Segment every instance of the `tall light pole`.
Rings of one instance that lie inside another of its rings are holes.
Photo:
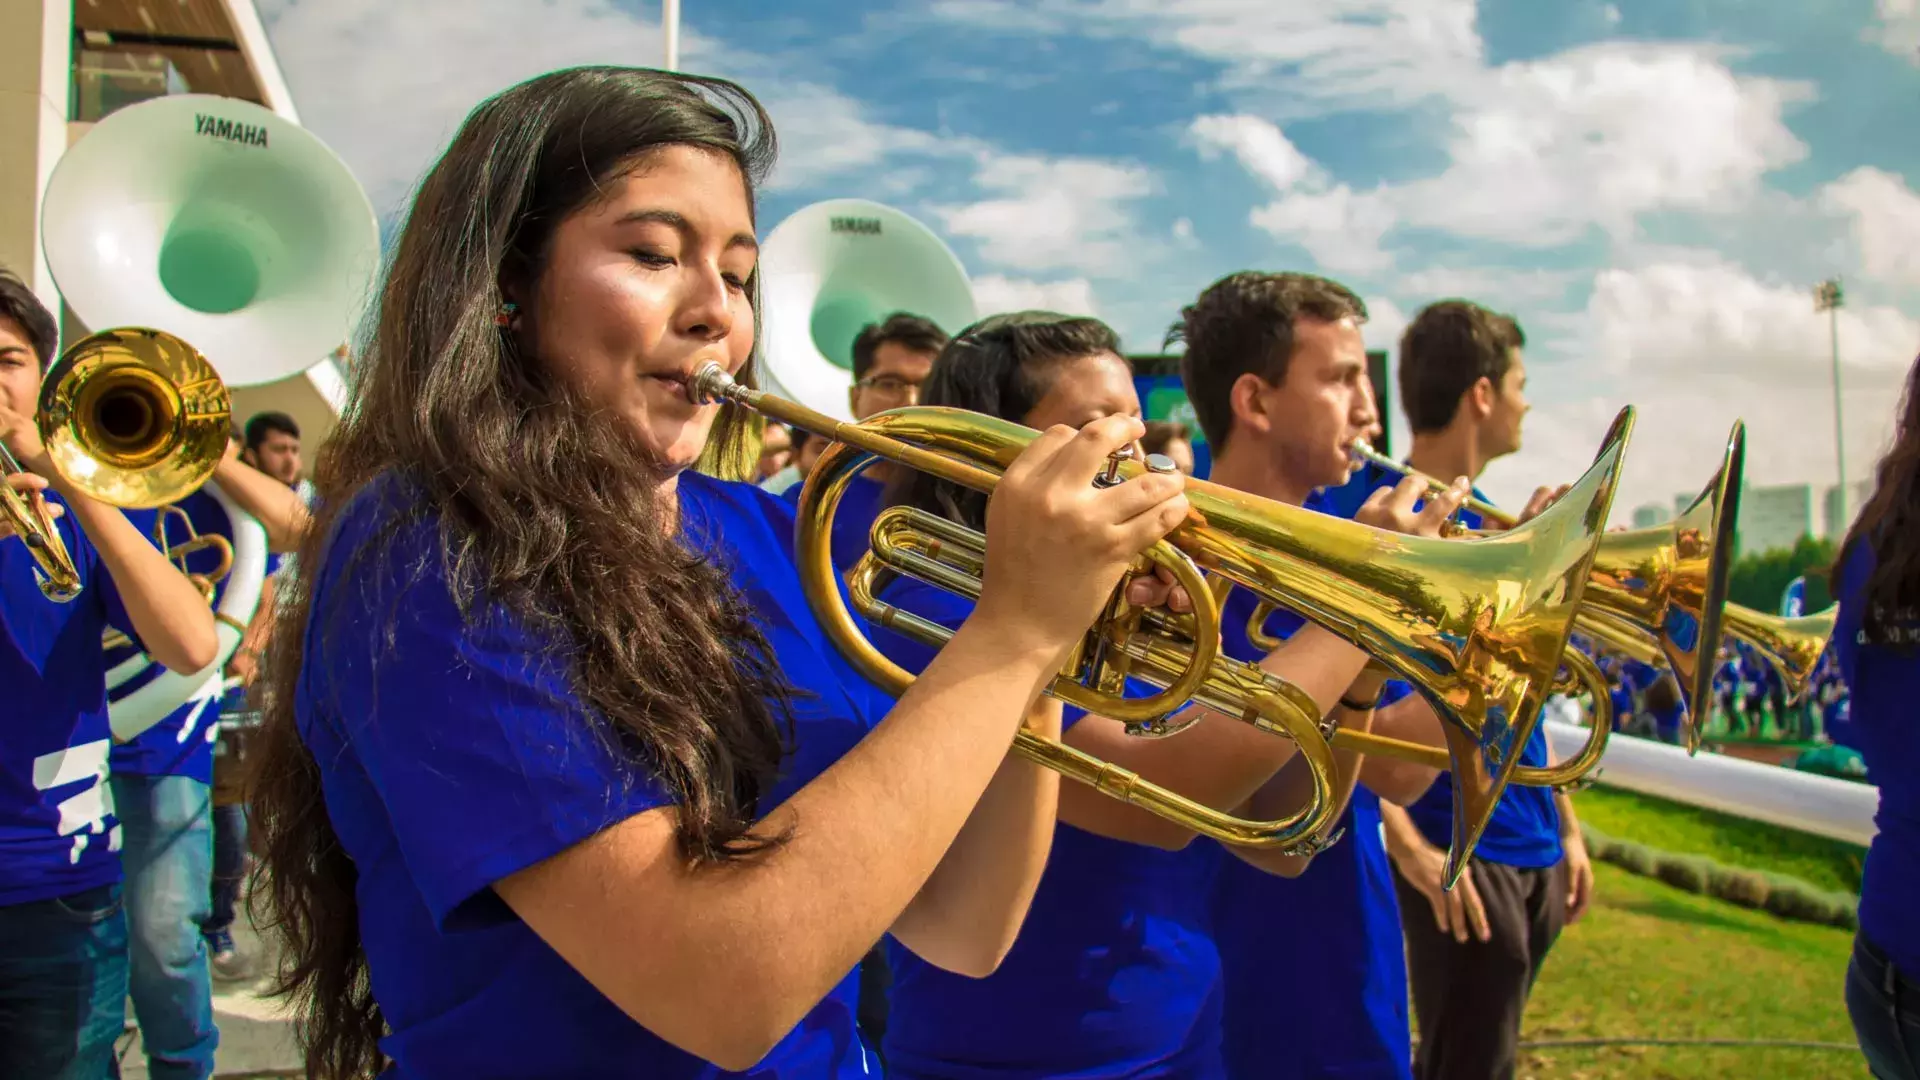
[[[1836,277],[1822,282],[1814,289],[1815,311],[1829,313],[1830,326],[1836,459],[1838,475],[1837,509],[1835,529],[1843,532],[1849,523],[1847,477],[1844,452],[1844,436],[1840,358],[1838,343],[1838,314],[1845,301],[1840,278]]]
[[[668,71],[677,71],[679,67],[680,0],[663,0],[663,24],[665,47],[664,69]]]

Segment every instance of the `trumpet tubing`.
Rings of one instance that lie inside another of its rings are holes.
[[[1192,701],[1215,698],[1221,710],[1325,742],[1315,709],[1276,722],[1256,688],[1219,655],[1219,603],[1203,571],[1294,610],[1379,658],[1392,672],[1422,687],[1443,718],[1457,801],[1448,879],[1457,876],[1513,771],[1553,683],[1591,568],[1631,427],[1631,410],[1622,413],[1593,467],[1563,500],[1521,529],[1467,543],[1399,535],[1200,481],[1187,481],[1192,516],[1147,553],[1147,559],[1170,570],[1196,603],[1186,634],[1142,640],[1143,614],[1117,603],[1081,646],[1078,677],[1057,679],[1051,691],[1074,704],[1131,724],[1150,724]],[[688,380],[693,401],[729,401],[839,441],[811,473],[801,496],[796,547],[804,587],[834,643],[882,687],[900,693],[911,678],[867,642],[840,601],[827,541],[837,503],[851,477],[874,455],[985,493],[1037,433],[994,417],[930,407],[899,409],[850,425],[733,382],[718,365],[708,364]],[[1099,784],[1108,766],[1079,761],[1070,747],[1021,745],[1064,773]],[[1165,689],[1148,699],[1121,697],[1115,675],[1137,674]],[[1207,825],[1169,792],[1149,796],[1189,828]],[[1143,467],[1128,462],[1118,473],[1131,478]]]

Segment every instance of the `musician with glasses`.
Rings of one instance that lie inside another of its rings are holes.
[[[1379,832],[1380,806],[1387,800],[1410,801],[1426,789],[1437,772],[1417,764],[1372,755],[1360,761],[1357,786],[1337,824],[1343,837],[1294,879],[1275,878],[1234,859],[1223,863],[1212,899],[1224,994],[1223,1040],[1227,1074],[1237,1080],[1328,1076],[1405,1076],[1411,1055],[1398,913]],[[1316,493],[1347,480],[1354,443],[1378,423],[1361,331],[1368,310],[1358,295],[1336,282],[1309,274],[1248,271],[1229,275],[1206,288],[1168,333],[1184,345],[1182,381],[1214,457],[1209,480],[1263,497],[1328,513],[1339,512]],[[1402,740],[1438,744],[1438,717],[1402,682],[1388,682],[1377,694],[1371,730]],[[1248,661],[1262,655],[1247,633],[1257,608],[1252,597],[1236,589],[1223,610],[1223,651]],[[1288,640],[1280,656],[1325,632],[1281,610],[1265,620],[1264,633]],[[1345,515],[1367,523],[1385,498],[1410,507],[1422,489],[1410,479],[1395,489],[1375,492]],[[1432,536],[1466,494],[1463,486],[1428,504],[1422,515]]]
[[[1423,1080],[1511,1076],[1515,1067],[1521,1019],[1531,986],[1561,929],[1582,917],[1592,897],[1593,874],[1569,795],[1538,786],[1510,785],[1505,789],[1472,858],[1451,892],[1442,889],[1442,873],[1452,828],[1452,775],[1443,773],[1428,792],[1408,806],[1382,806],[1387,847],[1394,864],[1419,1041],[1414,1073]],[[1405,329],[1400,343],[1399,384],[1413,439],[1407,464],[1427,476],[1477,478],[1489,462],[1518,450],[1526,411],[1524,337],[1516,320],[1469,302],[1451,299],[1426,306]],[[1368,466],[1331,499],[1353,501],[1400,477],[1378,466]],[[1541,768],[1552,761],[1543,724],[1522,748],[1521,763]],[[1542,487],[1519,517],[1525,521],[1545,508],[1557,492]],[[1479,515],[1463,509],[1460,522],[1471,529],[1485,526]]]
[[[128,927],[122,904],[122,830],[108,783],[110,745],[102,633],[111,623],[131,630],[152,659],[177,672],[195,672],[213,661],[218,647],[213,614],[196,589],[123,514],[76,491],[53,469],[35,428],[34,415],[43,376],[57,353],[57,322],[20,279],[0,269],[0,440],[28,472],[3,478],[10,487],[66,511],[54,524],[79,573],[82,592],[68,603],[53,602],[39,590],[36,561],[0,518],[0,691],[9,702],[0,729],[0,1076],[93,1079],[110,1073],[115,1042],[123,1032],[128,980]]]
[[[896,943],[890,950],[896,975],[884,1048],[888,1074],[900,1077],[1224,1077],[1220,1056],[1220,962],[1210,927],[1211,887],[1222,851],[1181,826],[1075,782],[1061,789],[1052,853],[1025,927],[1001,969],[986,979],[963,978],[930,965]],[[940,354],[923,392],[922,403],[979,412],[1032,427],[1090,425],[1141,411],[1130,370],[1113,330],[1094,318],[1028,312],[987,318],[964,331]],[[1190,711],[1200,722],[1170,739],[1129,736],[1121,722],[1051,705],[1067,744],[1215,808],[1264,819],[1279,818],[1309,798],[1308,775],[1291,742],[1230,717]],[[1365,730],[1380,679],[1361,652],[1317,627],[1262,661],[1264,669],[1295,682],[1342,724]],[[982,497],[916,472],[899,479],[889,499],[978,529],[987,515]],[[883,602],[950,627],[963,624],[973,605],[956,594],[903,576],[882,588]],[[1446,500],[1423,515],[1412,514],[1412,486],[1397,503],[1379,499],[1361,517],[1381,527],[1436,533],[1454,503]],[[875,644],[910,672],[928,667],[937,650],[897,633],[876,630]],[[1262,873],[1298,874],[1309,858],[1270,849],[1235,849]],[[1352,785],[1352,755],[1338,754],[1346,770],[1340,799]]]
[[[949,338],[931,319],[903,312],[890,315],[880,323],[864,326],[851,346],[855,381],[849,392],[850,409],[856,422],[887,410],[914,404],[936,357]],[[866,550],[871,526],[880,509],[885,484],[896,472],[888,463],[879,463],[852,479],[836,511],[831,544],[834,566],[844,575]],[[796,483],[785,489],[788,500],[796,505],[803,485]]]
[[[1850,731],[1867,768],[1867,780],[1878,787],[1877,833],[1870,845],[1863,870],[1856,939],[1845,982],[1845,1001],[1860,1045],[1874,1076],[1880,1080],[1920,1080],[1920,922],[1914,918],[1914,897],[1920,893],[1920,730],[1915,723],[1915,701],[1920,699],[1920,360],[1915,361],[1907,380],[1892,446],[1875,469],[1874,489],[1842,543],[1831,578],[1840,607],[1832,639],[1832,652],[1850,691]]]
[[[1131,418],[1044,433],[1009,468],[993,495],[989,569],[978,614],[898,703],[884,698],[836,651],[812,613],[794,563],[791,508],[759,489],[693,472],[710,439],[735,450],[748,422],[738,409],[694,404],[684,381],[704,362],[748,379],[756,331],[754,190],[773,164],[773,134],[748,92],[720,79],[603,66],[548,72],[479,104],[421,183],[396,243],[357,368],[356,397],[321,455],[316,514],[282,631],[267,659],[263,758],[251,808],[309,1068],[322,1075],[479,1076],[712,1077],[727,1069],[762,1078],[872,1075],[853,1015],[856,964],[888,931],[933,963],[976,976],[991,972],[1012,942],[1045,858],[1057,782],[1006,751],[1043,685],[1102,609],[1127,564],[1188,514],[1180,478],[1148,475],[1108,489],[1092,484],[1111,454],[1140,434]],[[1143,581],[1132,594],[1150,604],[1166,594]]]

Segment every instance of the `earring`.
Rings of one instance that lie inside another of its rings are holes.
[[[518,305],[510,300],[502,303],[494,319],[498,327],[509,328],[517,321],[518,313]]]

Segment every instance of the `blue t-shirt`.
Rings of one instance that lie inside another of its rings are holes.
[[[1901,646],[1861,641],[1865,592],[1875,561],[1869,543],[1860,543],[1852,550],[1841,573],[1838,618],[1831,641],[1850,691],[1849,732],[1866,765],[1870,782],[1878,786],[1877,835],[1872,841],[1864,864],[1858,926],[1909,978],[1920,977],[1920,919],[1915,919],[1914,898],[1920,895],[1920,729],[1914,724],[1914,703],[1920,700],[1920,611],[1899,612],[1892,630]]]
[[[1508,784],[1474,853],[1489,862],[1528,868],[1550,867],[1562,859],[1558,812],[1552,789]],[[1444,849],[1452,843],[1453,790],[1450,773],[1443,772],[1425,794],[1407,809],[1411,819],[1429,841]],[[1331,511],[1350,518],[1376,487],[1397,485],[1402,475],[1370,464],[1359,469],[1345,486],[1327,491],[1322,498]],[[1536,727],[1521,751],[1521,763],[1530,766],[1548,765],[1546,732],[1544,722]],[[1464,507],[1455,517],[1469,530],[1484,527],[1482,516]],[[1472,495],[1485,502],[1485,497],[1476,487]]]
[[[1291,879],[1273,876],[1224,852],[1215,895],[1215,931],[1223,962],[1225,1060],[1233,1080],[1337,1077],[1409,1078],[1412,1055],[1408,1003],[1409,991],[1398,902],[1382,835],[1378,798],[1358,786],[1335,827],[1345,832],[1339,841],[1316,856],[1303,874]],[[1249,642],[1245,631],[1257,602],[1247,590],[1235,588],[1224,605],[1222,644],[1227,656],[1254,663],[1264,655]],[[1298,615],[1282,609],[1269,617],[1262,628],[1275,638],[1290,638],[1304,623]],[[1407,684],[1394,682],[1381,697],[1384,705],[1411,692]]]
[[[65,896],[120,880],[121,831],[107,784],[111,739],[107,710],[102,632],[110,622],[130,625],[102,558],[68,514],[54,522],[78,570],[82,592],[68,604],[46,599],[35,580],[36,562],[19,537],[0,540],[0,692],[8,701],[0,727],[0,907]]]
[[[110,762],[114,773],[152,776],[181,775],[210,784],[212,768],[212,739],[217,735],[219,712],[218,694],[185,703],[130,742],[114,745]],[[231,540],[231,525],[220,502],[202,489],[177,501],[198,535],[217,534]],[[165,669],[153,662],[142,672],[110,692],[110,700],[118,701],[150,682]],[[187,568],[194,573],[211,573],[219,567],[219,553],[203,549],[186,555]],[[142,535],[151,537],[158,510],[124,511]],[[169,544],[184,544],[190,537],[175,515],[167,514],[167,537]],[[128,646],[108,650],[107,668],[138,655],[139,650]],[[215,605],[230,582],[224,579],[215,586]]]
[[[855,475],[850,480],[835,510],[830,543],[833,563],[837,572],[843,576],[854,567],[869,548],[872,525],[884,507],[885,485],[864,475]],[[797,507],[804,485],[795,484],[781,496],[792,507]]]
[[[985,980],[968,978],[935,968],[889,937],[893,981],[884,1052],[889,1074],[901,1078],[1021,1078],[1220,1077],[1217,979],[1220,961],[1208,928],[1208,897],[1221,849],[1206,842],[1171,851],[1101,837],[1063,823],[1056,826],[1051,854],[1019,936],[999,969]],[[903,610],[955,629],[971,614],[972,601],[914,580],[901,577],[882,590],[884,600]],[[876,628],[873,641],[891,659],[913,673],[924,669],[936,650],[892,632]],[[1068,707],[1063,718],[1069,726],[1085,713]]]
[[[391,1076],[704,1078],[729,1075],[666,1042],[633,1021],[521,922],[491,889],[493,883],[637,814],[670,803],[670,795],[650,772],[612,744],[575,695],[556,644],[533,633],[502,607],[476,598],[471,621],[460,617],[447,579],[437,522],[408,509],[415,495],[401,478],[387,475],[354,496],[334,529],[319,567],[295,707],[303,738],[320,766],[329,816],[357,869],[360,924],[375,997],[393,1031],[381,1044],[396,1064]],[[678,485],[688,544],[724,563],[759,618],[784,674],[796,689],[794,748],[762,811],[783,802],[856,744],[891,704],[841,659],[809,612],[792,560],[792,516],[784,503],[750,485],[720,481],[688,471]],[[855,1023],[858,974],[851,972],[747,1077],[865,1077],[870,1066]]]

